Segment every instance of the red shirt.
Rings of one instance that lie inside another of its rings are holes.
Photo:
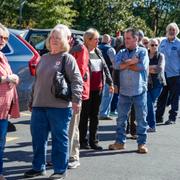
[[[11,89],[10,88],[7,81],[7,83],[0,83],[0,120],[3,119],[8,119],[8,115],[12,116],[10,117],[13,118],[17,118],[20,116],[19,109],[18,97],[17,92],[15,87]],[[4,55],[4,54],[0,52],[0,76],[6,76],[12,74],[12,72],[7,59]]]
[[[91,73],[90,84],[90,89],[91,91],[102,90],[103,86],[103,65],[102,60],[98,57],[96,53],[90,53],[90,69]]]

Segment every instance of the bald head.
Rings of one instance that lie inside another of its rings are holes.
[[[102,43],[110,43],[111,42],[111,38],[108,34],[104,34],[102,38]]]

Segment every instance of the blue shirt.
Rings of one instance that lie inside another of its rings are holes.
[[[137,72],[133,71],[129,69],[120,70],[119,78],[120,80],[120,94],[127,96],[134,96],[139,95],[146,91],[147,91],[148,73],[149,64],[149,60],[148,53],[146,49],[142,47],[137,47],[132,51],[130,51],[127,49],[120,50],[118,54],[116,55],[115,60],[115,65],[116,69],[120,69],[120,64],[124,62],[128,59],[130,59],[134,57],[135,56],[139,59],[139,63],[137,65],[141,70]]]
[[[159,51],[164,54],[165,58],[165,72],[167,77],[179,76],[180,74],[180,40],[177,38],[176,38],[172,41],[171,42],[166,38],[167,39],[163,39],[159,47]]]

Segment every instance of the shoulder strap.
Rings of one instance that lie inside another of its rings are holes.
[[[66,61],[65,63],[66,59],[66,56],[64,55],[62,56],[62,60],[61,73],[64,74],[65,74],[65,65]]]

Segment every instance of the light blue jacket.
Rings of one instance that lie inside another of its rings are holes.
[[[164,54],[165,58],[165,72],[167,77],[180,76],[180,39],[176,38],[172,41],[171,42],[166,38],[164,39],[163,39],[159,47],[159,51]]]
[[[132,58],[135,56],[139,59],[139,63],[137,65],[140,69],[139,73],[128,69],[122,70],[121,69],[119,74],[120,84],[120,94],[124,95],[125,96],[134,96],[139,95],[146,91],[147,91],[148,75],[149,63],[149,59],[147,50],[145,48],[137,46],[133,51],[129,51],[128,49],[123,49],[119,51],[115,58],[115,63],[116,69],[120,69],[120,64],[127,60],[128,59]]]

